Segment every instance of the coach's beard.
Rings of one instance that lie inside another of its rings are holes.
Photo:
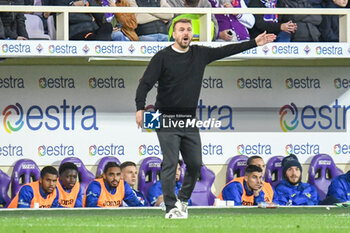
[[[190,38],[186,37],[185,37],[178,43],[181,48],[183,49],[187,49],[189,46],[191,42]]]

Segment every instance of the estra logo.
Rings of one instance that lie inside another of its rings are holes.
[[[47,130],[53,131],[61,129],[68,131],[69,130],[75,130],[77,127],[87,131],[92,130],[98,130],[97,121],[97,113],[95,107],[91,105],[84,106],[78,105],[69,105],[64,98],[62,105],[50,105],[45,108],[35,105],[30,106],[25,112],[21,104],[17,103],[14,105],[7,105],[2,112],[4,129],[7,133],[18,132],[26,125],[29,130],[36,131],[44,128]]]
[[[161,149],[159,145],[149,145],[144,144],[140,145],[138,149],[139,149],[139,155],[142,156],[149,156],[156,155],[154,156],[162,155],[162,153]]]
[[[241,78],[237,79],[237,88],[240,89],[271,89],[272,87],[272,83],[271,79],[267,78],[262,78],[259,76],[256,78]]]
[[[73,78],[63,78],[62,76],[59,78],[48,78],[44,77],[40,78],[38,82],[41,89],[50,88],[50,89],[55,88],[75,88],[75,82]]]
[[[346,155],[350,154],[350,145],[346,144],[335,144],[333,147],[333,151],[335,155]]]
[[[343,55],[343,51],[342,47],[338,46],[337,46],[331,45],[333,46],[320,46],[316,47],[316,54],[319,55]]]
[[[0,143],[0,156],[5,156],[3,157],[12,156],[23,156],[23,147],[19,145],[11,145],[13,144],[1,145]]]
[[[111,44],[113,45],[96,45],[95,48],[95,53],[98,54],[122,54],[123,52],[123,47],[119,45]]]
[[[220,78],[213,78],[210,76],[207,78],[203,78],[202,83],[202,87],[206,89],[208,88],[212,89],[213,88],[223,88],[223,80]]]
[[[23,78],[13,78],[11,74],[9,77],[1,78],[0,79],[0,88],[5,88],[5,89],[9,88],[13,89],[14,88],[25,88],[24,83],[24,82]]]
[[[198,113],[198,117],[200,121],[205,121],[209,119],[215,119],[222,122],[222,123],[218,130],[230,130],[230,131],[234,130],[233,121],[233,111],[231,107],[227,105],[205,105],[202,99],[200,99],[197,107]],[[205,130],[210,130],[210,128],[205,128],[203,127],[200,129]]]
[[[74,156],[75,154],[74,150],[74,146],[70,145],[68,146],[61,144],[59,145],[42,145],[38,147],[38,154],[40,157],[49,156]]]
[[[297,155],[314,155],[319,154],[320,150],[320,146],[317,144],[312,144],[308,142],[304,144],[287,144],[285,147],[285,151],[286,155],[294,154]]]
[[[0,47],[2,47],[2,52],[5,53],[31,53],[31,49],[30,45],[27,45],[19,43],[20,44],[4,44]]]
[[[91,89],[100,88],[125,88],[125,82],[123,78],[116,78],[112,76],[109,78],[101,78],[91,77],[88,82]]]
[[[279,54],[288,55],[297,55],[299,54],[298,47],[298,46],[285,45],[283,46],[278,46],[274,45],[276,46],[272,46],[271,51],[272,49],[272,54],[277,54],[281,55]]]
[[[291,105],[285,105],[281,108],[279,113],[280,115],[280,123],[281,129],[285,132],[294,130],[299,124],[298,115],[298,110],[295,104],[293,103],[289,104]],[[287,114],[292,115],[295,117],[291,120],[290,124],[287,124],[287,121],[284,119]]]
[[[258,143],[259,144],[249,144],[247,145],[241,144],[237,146],[237,153],[240,155],[270,155],[272,154],[272,150],[271,145]]]
[[[309,89],[313,88],[315,89],[319,89],[321,88],[320,81],[318,78],[309,78],[308,76],[305,78],[289,78],[285,80],[285,84],[287,89]]]
[[[159,51],[165,48],[167,46],[160,46],[159,44],[157,45],[152,46],[150,45],[146,46],[146,45],[141,46],[140,49],[141,54],[149,54],[153,55],[157,53]]]
[[[75,45],[71,45],[65,44],[63,45],[49,45],[48,50],[50,54],[61,54],[61,55],[65,54],[69,55],[70,54],[77,54],[77,47]]]
[[[333,84],[334,82],[334,87],[337,89],[346,88],[346,89],[350,88],[350,79],[344,78],[336,78],[335,80],[334,78]]]
[[[335,155],[337,155],[341,154],[342,150],[341,145],[339,144],[337,144],[333,146],[333,150]]]
[[[337,98],[332,106],[323,105],[318,108],[316,108],[311,105],[307,105],[299,109],[294,103],[289,104],[282,107],[279,112],[280,118],[280,124],[282,131],[286,132],[295,130],[299,126],[304,130],[309,131],[315,129],[322,131],[331,129],[335,131],[342,131],[346,130],[346,118],[347,112],[350,106],[346,105],[339,105]]]
[[[125,155],[125,146],[123,145],[116,145],[112,143],[111,144],[101,145],[96,145],[96,144],[89,146],[89,155],[92,156],[120,156]]]
[[[223,155],[223,146],[219,144],[219,145],[209,143],[207,144],[202,145],[202,155],[214,155],[212,156],[219,155]]]

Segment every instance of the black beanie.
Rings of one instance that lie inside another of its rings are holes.
[[[302,174],[302,168],[300,162],[299,162],[297,157],[295,156],[297,155],[291,154],[290,155],[284,158],[283,158],[282,162],[283,172],[283,177],[287,176],[286,175],[286,172],[290,167],[295,166],[299,168]]]

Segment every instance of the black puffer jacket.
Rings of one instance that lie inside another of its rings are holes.
[[[25,17],[23,13],[17,12],[0,12],[0,39],[10,38],[11,39],[17,39],[18,36],[22,36],[26,38],[28,38],[28,34],[26,30],[25,23]],[[21,0],[0,0],[0,5],[23,5],[25,1]]]
[[[105,26],[108,24],[103,13],[83,14],[85,13],[72,13],[74,14],[69,14],[69,37],[71,38],[75,36],[76,35],[83,33],[94,32]],[[72,2],[72,0],[60,0],[50,1],[46,0],[43,4],[47,5],[70,6],[70,2]],[[89,4],[89,6],[98,6],[95,1],[96,0],[88,0]],[[102,36],[98,39],[100,40],[110,40],[110,35],[107,36]],[[112,25],[107,25],[111,27],[110,28],[110,33],[111,35],[112,29]]]
[[[291,15],[291,20],[297,24],[297,30],[296,32],[292,34],[291,41],[296,42],[317,42],[320,40],[320,36],[321,34],[318,27],[321,23],[322,19],[321,15]],[[312,8],[310,4],[309,4],[307,0],[283,0],[283,4],[284,3],[286,8]]]

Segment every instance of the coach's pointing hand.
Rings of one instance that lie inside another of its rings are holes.
[[[136,121],[138,128],[142,128],[143,118],[143,114],[144,110],[140,110],[136,112]]]
[[[264,33],[262,33],[255,38],[255,39],[257,46],[261,46],[274,41],[276,39],[276,35],[274,34],[267,34],[265,30]]]

